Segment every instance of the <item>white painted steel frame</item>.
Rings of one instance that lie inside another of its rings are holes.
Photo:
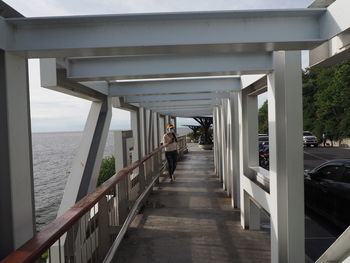
[[[191,101],[193,100],[181,101],[165,102],[154,102],[144,103],[140,103],[140,106],[156,109],[157,108],[161,108],[184,107],[184,108],[192,106],[206,106],[217,105],[218,103],[219,102],[213,99],[204,99],[202,100],[197,100]]]
[[[26,58],[5,51],[0,49],[0,87],[1,115],[0,141],[1,147],[0,151],[1,165],[0,169],[1,173],[1,199],[0,203],[1,221],[1,243],[0,258],[5,256],[22,245],[35,234],[35,210],[34,195],[31,128],[28,75],[28,67]]]
[[[272,61],[271,52],[263,52],[259,53],[253,52],[248,53],[218,54],[155,55],[141,56],[98,57],[80,58],[74,58],[68,59],[67,66],[67,77],[76,81],[83,81],[104,80],[160,78],[202,76],[214,76],[250,74],[265,74],[271,72],[272,68]]]
[[[269,107],[268,111],[269,123],[270,185],[271,208],[270,212],[271,218],[271,255],[272,261],[304,262],[305,258],[304,235],[304,188],[303,165],[303,147],[301,139],[303,128],[302,101],[301,58],[300,52],[296,51],[281,52],[275,52],[274,58],[275,70],[272,74],[268,75],[268,101]]]
[[[213,92],[225,92],[236,91],[240,89],[240,81],[238,77],[234,78],[226,78],[204,79],[188,79],[170,80],[148,81],[143,81],[110,83],[109,96],[120,96],[143,95],[149,95],[164,94],[162,95],[181,93],[197,93],[204,92],[202,93]]]
[[[181,52],[192,53],[246,51],[266,51],[296,49],[309,49],[342,31],[333,29],[334,22],[327,20],[328,9],[296,9],[294,10],[273,10],[239,11],[201,12],[125,15],[111,15],[46,18],[19,18],[5,19],[6,27],[9,32],[2,32],[2,37],[12,40],[11,45],[7,43],[6,49],[10,51],[24,51],[28,57],[85,56],[103,56],[132,54],[181,53]],[[347,22],[343,27],[350,26]],[[4,19],[0,18],[2,24]]]
[[[216,93],[212,92],[210,93],[199,93],[187,94],[189,93],[183,94],[167,94],[166,96],[159,94],[152,95],[134,96],[126,96],[125,98],[125,102],[128,103],[139,103],[164,102],[168,102],[172,104],[172,102],[183,101],[192,101],[208,99],[212,99],[229,98],[231,94],[226,92],[222,93]]]
[[[60,206],[58,212],[58,216],[61,215],[76,203],[76,202],[96,188],[100,166],[103,156],[112,115],[111,98],[106,98],[105,102],[93,102],[91,105],[90,111],[86,122],[82,138],[75,157],[72,164],[72,170],[68,178]]]
[[[250,52],[262,52],[278,50],[298,50],[319,47],[314,50],[315,64],[320,60],[330,61],[339,54],[347,55],[348,32],[343,32],[350,28],[349,4],[348,0],[338,0],[327,9],[238,11],[162,14],[120,15],[55,18],[28,18],[0,19],[0,48],[14,53],[6,55],[9,62],[6,66],[6,87],[9,91],[7,100],[8,108],[9,150],[12,183],[21,180],[28,181],[32,169],[28,122],[29,110],[26,77],[25,58],[34,57],[105,56],[159,54],[187,54],[189,67],[181,69],[173,65],[155,72],[148,71],[141,65],[137,76],[164,76],[168,74],[201,74],[205,67],[194,69],[198,62],[195,58],[201,54],[220,57],[223,67],[212,68],[212,72],[239,72],[238,64],[230,65],[228,59],[215,53]],[[225,188],[234,195],[236,173],[239,169],[240,196],[232,198],[240,202],[242,225],[251,229],[259,228],[260,209],[263,208],[271,214],[271,262],[304,262],[303,160],[301,140],[302,128],[302,112],[300,51],[280,51],[273,54],[273,72],[268,74],[269,125],[270,149],[270,195],[247,177],[266,173],[258,167],[257,144],[257,107],[256,94],[247,94],[242,88],[240,79],[175,80],[166,82],[111,83],[107,85],[86,84],[90,89],[113,96],[162,95],[237,91],[233,100],[236,104],[233,111],[227,98],[222,98],[221,106],[202,108],[191,108],[164,110],[165,125],[171,122],[176,125],[176,116],[192,116],[196,114],[214,114],[215,144],[217,170]],[[80,181],[85,191],[89,191],[94,185],[108,130],[111,108],[109,99],[105,120],[100,122],[95,118],[101,111],[98,106],[99,102],[93,102],[77,160],[83,156],[84,165],[89,165],[88,183]],[[159,128],[158,113],[140,107],[140,141],[143,155],[148,153],[156,146]],[[17,210],[12,213],[14,226],[25,217],[29,225],[20,234],[32,234],[33,218],[33,200],[27,189],[13,200],[13,204],[25,199],[24,204],[31,204],[26,207],[25,216],[21,219]],[[62,87],[82,96],[83,92],[75,90],[78,86],[66,81],[60,86],[57,80],[56,61],[51,61],[52,87]],[[92,77],[96,79],[128,76],[132,72],[125,67],[123,72]],[[16,151],[24,165],[16,167],[11,162]],[[241,66],[241,71],[255,69],[247,60]],[[71,197],[78,196],[75,189],[64,194]],[[233,116],[238,123],[237,128],[230,126]],[[94,153],[89,158],[87,150],[95,147]],[[76,172],[82,179],[84,171],[77,168]],[[20,153],[18,143],[24,144],[25,150]],[[89,99],[101,101],[100,95]],[[17,134],[24,134],[18,142]],[[173,64],[181,58],[173,58]],[[97,145],[93,146],[95,139],[99,141]],[[24,173],[17,169],[27,169]],[[233,169],[235,162],[240,163]],[[271,71],[269,64],[265,67]]]

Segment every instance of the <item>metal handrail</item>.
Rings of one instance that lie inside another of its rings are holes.
[[[112,261],[119,246],[129,226],[134,218],[137,214],[144,199],[150,191],[155,183],[157,181],[161,174],[161,172],[156,175],[156,176],[153,180],[145,190],[139,197],[132,208],[125,221],[117,236],[107,254],[103,262],[103,263],[107,263],[112,262]],[[165,165],[160,169],[160,170],[164,169]]]
[[[32,262],[36,260],[51,246],[91,209],[114,187],[125,177],[148,160],[163,150],[168,144],[165,144],[142,158],[143,159],[137,161],[122,169],[101,185],[92,192],[84,197],[62,215],[57,218],[41,231],[36,234],[33,238],[28,241],[1,261],[1,263],[26,262]]]

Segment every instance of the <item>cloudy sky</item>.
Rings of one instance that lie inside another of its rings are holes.
[[[82,15],[103,14],[162,12],[195,11],[222,10],[255,9],[298,8],[303,8],[308,6],[313,0],[245,0],[243,1],[233,0],[139,0],[45,0],[5,0],[5,2],[27,17],[48,16]],[[90,102],[45,89],[40,87],[40,77],[38,60],[30,60],[29,67],[31,102],[32,128],[33,132],[64,131],[79,131],[83,129],[90,106]],[[129,129],[129,113],[114,108],[111,129]],[[307,56],[304,56],[302,65],[307,66]],[[187,123],[188,120],[180,120],[179,124]]]

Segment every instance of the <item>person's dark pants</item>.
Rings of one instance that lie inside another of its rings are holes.
[[[176,150],[174,151],[169,151],[164,154],[166,154],[166,158],[168,163],[168,167],[169,173],[170,178],[172,178],[172,176],[176,168],[177,156],[177,152]]]

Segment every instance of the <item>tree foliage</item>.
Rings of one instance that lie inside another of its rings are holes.
[[[106,181],[116,173],[115,164],[115,158],[116,157],[113,156],[109,157],[103,158],[100,169],[100,171],[98,179],[97,186],[99,186]]]
[[[259,129],[259,134],[267,134],[268,132],[268,104],[266,100],[263,105],[260,108],[258,113]]]
[[[307,69],[303,74],[303,93],[304,129],[311,131],[320,138],[322,133],[326,133],[330,136],[337,140],[340,140],[347,137],[350,137],[350,60],[334,66],[320,69]]]
[[[213,143],[212,140],[212,131],[210,128],[213,123],[213,118],[211,117],[194,117],[196,118],[192,118],[196,121],[201,125],[199,129],[201,136],[200,144],[204,144],[208,145]]]
[[[350,137],[350,61],[346,61],[335,66],[317,69],[306,69],[303,73],[303,103],[304,125],[304,130],[308,130],[315,134],[318,138],[322,138],[322,133],[326,133],[335,140],[339,140]],[[259,110],[259,133],[267,133],[267,101]]]

